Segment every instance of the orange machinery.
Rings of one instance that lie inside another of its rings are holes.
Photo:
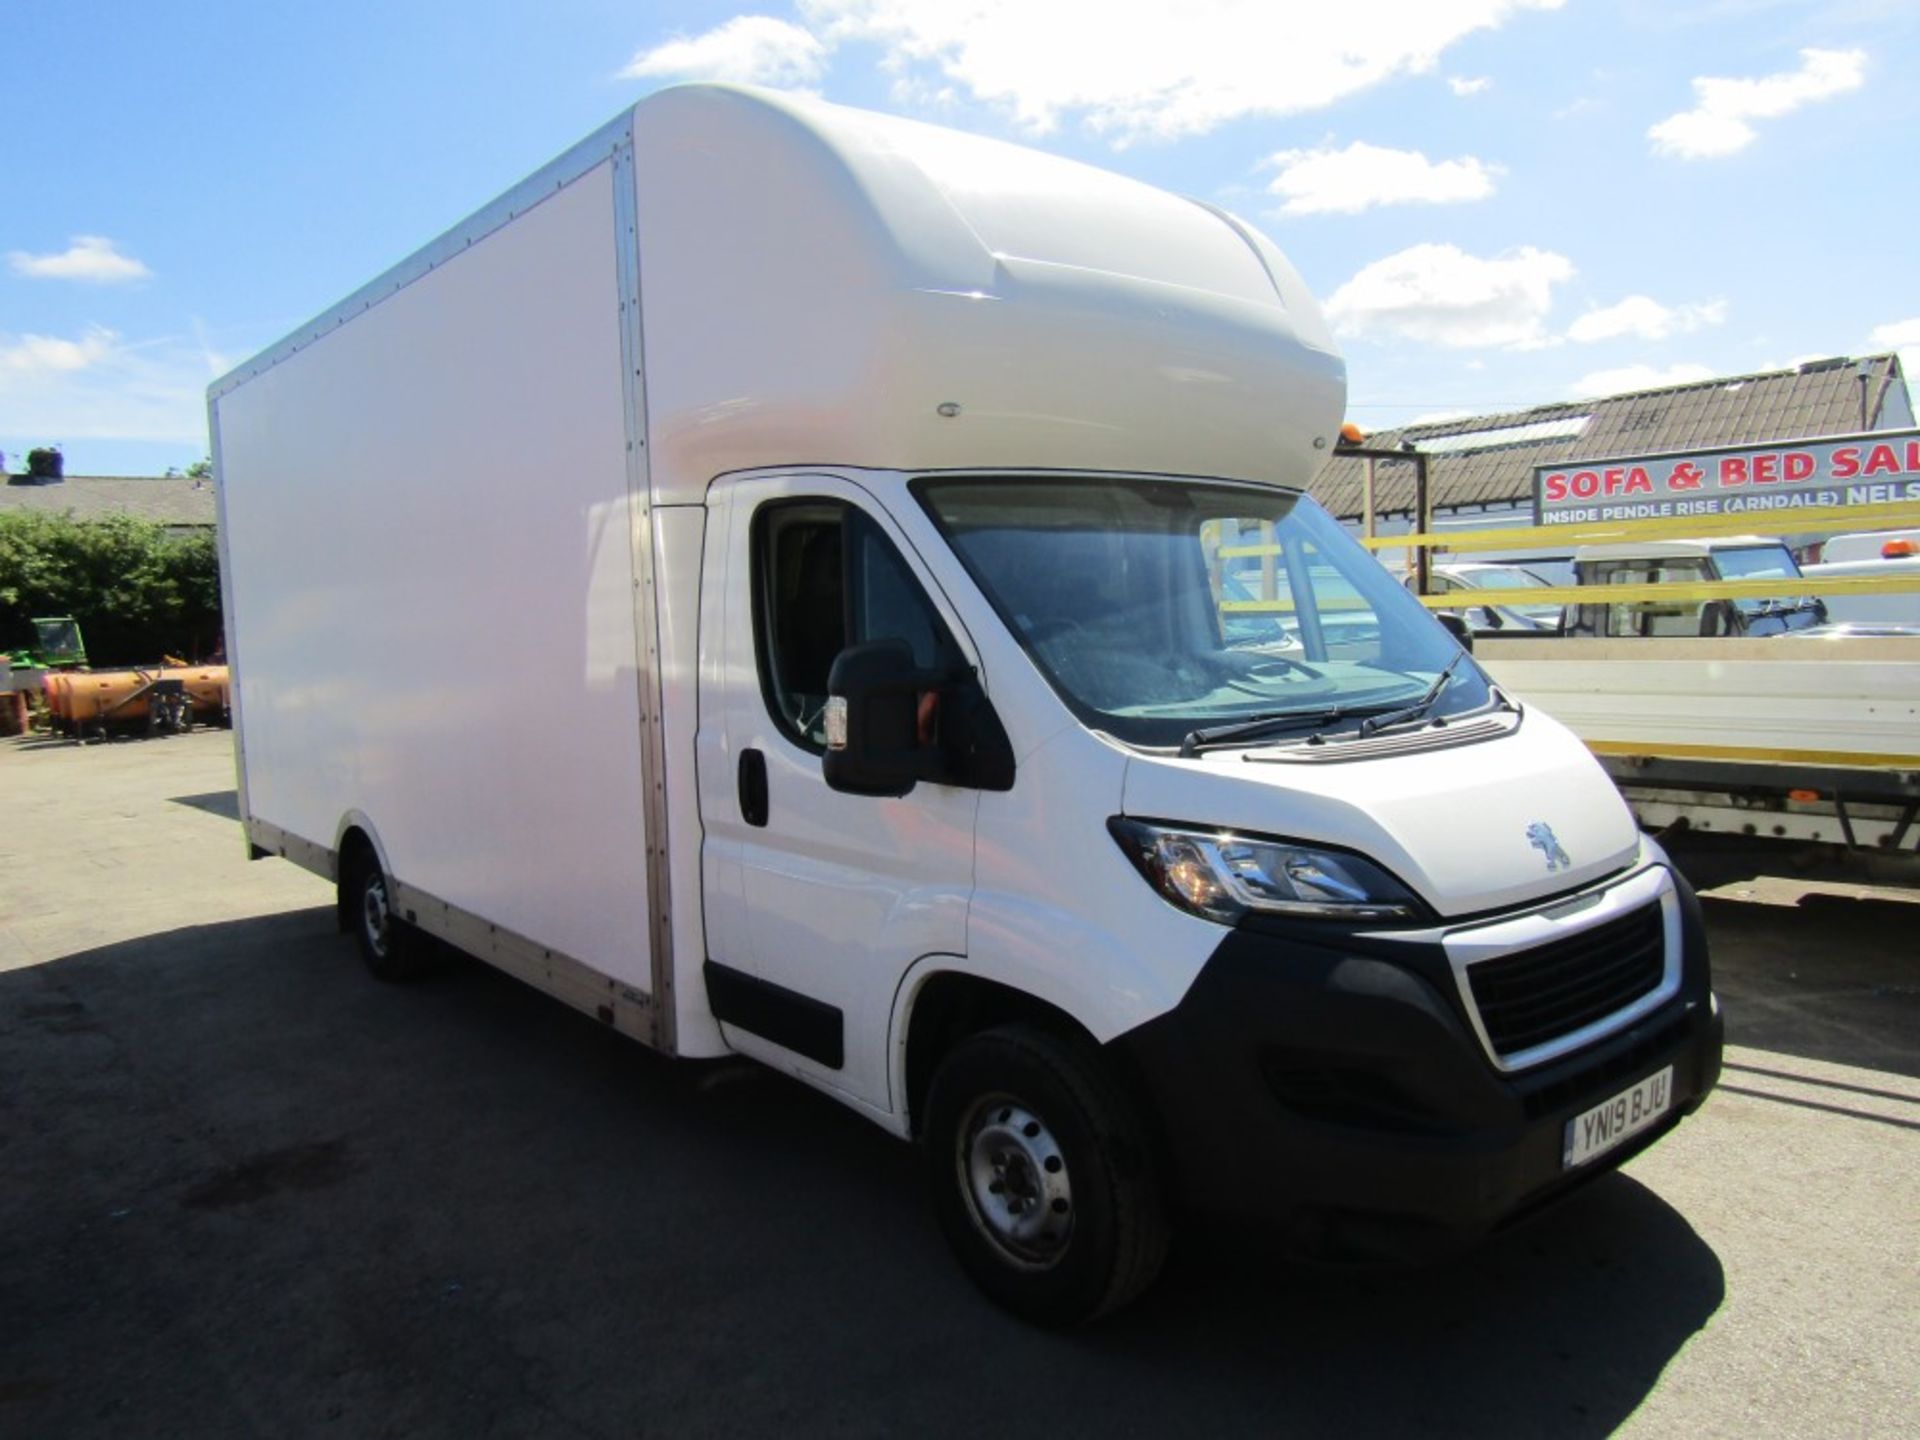
[[[229,671],[226,665],[184,665],[105,670],[76,670],[48,673],[43,682],[49,715],[56,731],[78,735],[89,729],[184,728],[186,719],[203,724],[224,724],[230,710]]]

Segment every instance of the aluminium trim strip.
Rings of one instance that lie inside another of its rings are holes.
[[[579,960],[506,929],[398,880],[391,880],[394,909],[416,928],[641,1042],[653,1044],[655,1006],[649,996]],[[331,881],[337,878],[336,852],[265,821],[251,819],[244,828],[251,843]]]
[[[655,1043],[655,1008],[650,997],[583,962],[437,899],[422,889],[392,880],[394,908],[418,929],[647,1045]]]
[[[631,145],[632,113],[631,108],[364,286],[213,382],[208,391],[208,404],[286,360],[397,293],[603,164],[622,144]]]
[[[332,849],[304,839],[269,822],[255,818],[243,818],[242,829],[248,844],[260,850],[287,860],[328,881],[337,881],[337,857]]]
[[[626,455],[626,476],[636,630],[635,674],[638,690],[652,983],[651,1042],[665,1054],[676,1051],[669,817],[667,801],[663,678],[661,669],[652,490],[647,438],[647,413],[639,261],[637,177],[630,114],[627,127],[613,147],[611,172]]]

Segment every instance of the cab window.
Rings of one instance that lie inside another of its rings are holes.
[[[1695,637],[1719,633],[1722,608],[1698,601],[1667,600],[1608,604],[1606,635],[1618,637]],[[1703,559],[1680,558],[1660,561],[1647,560],[1612,562],[1601,565],[1594,578],[1605,584],[1700,583],[1712,578]]]
[[[806,500],[774,502],[755,516],[752,549],[755,639],[762,685],[769,712],[790,739],[812,751],[825,749],[824,716],[832,661],[848,646],[880,640],[906,642],[919,669],[953,669],[962,663],[960,652],[924,589],[893,545],[865,512],[843,502]]]

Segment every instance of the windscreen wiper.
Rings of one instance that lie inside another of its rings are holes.
[[[1321,729],[1351,715],[1372,715],[1377,707],[1350,708],[1337,705],[1317,710],[1291,710],[1278,712],[1231,724],[1190,731],[1183,739],[1179,753],[1182,758],[1192,758],[1204,749],[1304,728]]]
[[[1455,669],[1466,654],[1466,650],[1458,650],[1422,697],[1408,706],[1390,712],[1374,714],[1361,722],[1358,732],[1360,738],[1364,738],[1380,729],[1420,718],[1435,704],[1448,684]]]

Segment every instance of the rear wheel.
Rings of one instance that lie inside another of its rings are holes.
[[[341,911],[367,967],[378,978],[389,981],[411,980],[429,970],[432,950],[426,938],[394,914],[390,884],[371,847],[361,847],[351,858],[342,881]]]
[[[1126,1303],[1153,1282],[1166,1253],[1168,1229],[1150,1145],[1136,1113],[1092,1046],[1031,1026],[1014,1024],[962,1040],[943,1060],[929,1092],[925,1141],[933,1206],[947,1237],[970,1276],[997,1303],[1032,1322],[1059,1326],[1093,1319]]]

